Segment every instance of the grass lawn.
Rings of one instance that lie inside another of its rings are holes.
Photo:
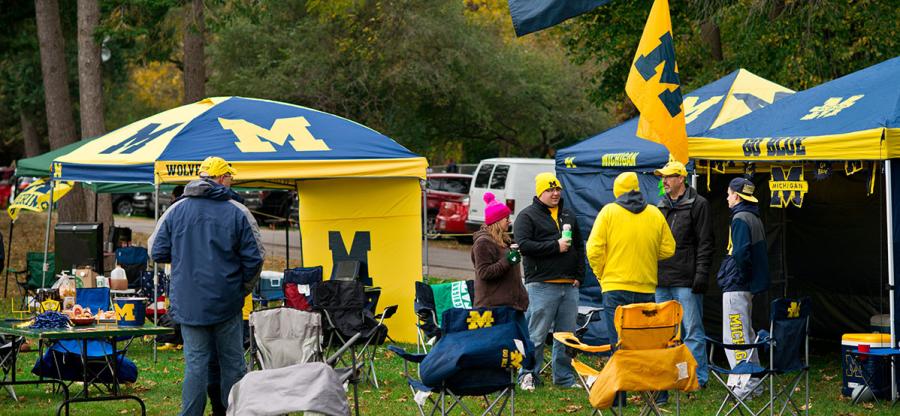
[[[129,355],[139,367],[139,378],[137,382],[124,388],[123,393],[137,395],[144,399],[150,415],[175,415],[180,407],[180,394],[183,366],[181,351],[164,351],[158,353],[158,362],[153,364],[152,343],[137,341],[131,347]],[[848,399],[840,397],[840,366],[838,354],[814,357],[810,375],[812,404],[811,413],[819,415],[897,415],[897,409],[892,410],[885,404],[851,406]],[[417,411],[402,375],[402,362],[388,351],[380,349],[377,355],[377,366],[382,387],[377,390],[366,384],[360,385],[360,404],[362,414],[381,415],[412,415]],[[552,387],[544,387],[530,393],[517,392],[516,407],[517,413],[543,415],[556,414],[590,415],[590,406],[583,391],[579,389],[563,389]],[[50,387],[20,386],[16,388],[20,400],[16,403],[4,392],[0,392],[0,415],[53,415],[62,395],[51,391]],[[682,398],[682,413],[688,415],[714,415],[724,391],[711,383],[709,388]],[[79,403],[72,406],[72,414],[97,415],[136,414],[139,410],[136,404],[124,402]],[[20,354],[19,379],[34,379],[29,370],[38,356],[34,351]],[[637,414],[637,406],[630,406],[625,414]],[[468,400],[473,408],[480,408],[480,402]],[[674,414],[674,403],[664,408]],[[762,405],[762,399],[757,399],[756,403]]]

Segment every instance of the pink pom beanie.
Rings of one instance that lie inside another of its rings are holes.
[[[485,223],[488,225],[495,223],[509,216],[511,213],[510,209],[505,205],[497,201],[495,195],[490,192],[486,192],[483,197],[486,204],[485,213]]]

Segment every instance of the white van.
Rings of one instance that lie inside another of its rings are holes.
[[[540,173],[547,172],[555,173],[555,161],[551,159],[511,158],[494,158],[482,160],[479,164],[469,190],[469,211],[466,226],[471,231],[477,230],[484,222],[484,215],[485,203],[483,199],[484,192],[490,191],[495,194],[496,200],[507,205],[512,211],[511,220],[515,220],[516,214],[521,210],[530,205],[535,195],[535,176]]]

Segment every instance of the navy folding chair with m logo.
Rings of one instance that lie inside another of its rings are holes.
[[[811,312],[811,300],[807,297],[796,299],[779,298],[772,302],[769,331],[759,331],[757,342],[749,344],[724,344],[717,340],[706,338],[714,345],[729,350],[737,350],[750,351],[757,348],[768,350],[769,362],[767,367],[745,360],[738,363],[733,370],[718,366],[712,361],[714,351],[710,350],[710,370],[715,379],[726,386],[727,375],[748,375],[762,378],[757,390],[764,389],[766,379],[768,379],[769,400],[758,410],[753,410],[750,404],[754,394],[739,397],[731,390],[726,387],[727,395],[723,400],[717,414],[721,414],[729,402],[734,401],[727,414],[737,411],[742,414],[760,415],[764,412],[782,415],[790,405],[792,414],[809,414],[809,323]],[[793,394],[802,381],[805,385],[805,396],[801,406],[794,402]],[[778,378],[788,374],[794,374],[790,377],[780,381]]]
[[[426,412],[425,406],[430,401],[431,407],[427,414],[449,415],[457,406],[468,415],[476,414],[462,401],[464,396],[484,397],[486,409],[480,415],[500,415],[508,403],[513,415],[517,369],[532,365],[534,349],[529,340],[524,320],[517,317],[518,311],[508,307],[471,309],[453,308],[444,312],[442,320],[442,336],[428,354],[413,354],[393,345],[387,348],[404,360],[404,372],[420,413],[424,416]],[[409,363],[419,364],[420,380],[412,377],[409,370]]]

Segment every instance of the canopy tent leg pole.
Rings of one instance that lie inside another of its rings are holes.
[[[298,225],[299,247],[299,255],[300,267],[304,267],[304,255],[303,246],[302,227],[300,223],[299,212],[298,215]],[[299,181],[295,181],[295,190],[297,199],[298,207],[298,212],[301,208],[299,198],[300,192],[299,188],[300,184]]]
[[[11,258],[11,252],[13,239],[14,223],[16,221],[11,221],[8,236],[7,246],[6,261],[5,271],[4,286],[4,298],[7,297],[8,282],[9,270]]]
[[[426,194],[425,181],[420,181],[422,214],[422,225],[423,255],[423,282],[430,272],[429,264],[429,240],[427,234],[427,198]]]
[[[690,184],[692,188],[697,189],[697,184],[698,176],[696,173],[692,173],[691,176],[691,184]]]
[[[158,297],[158,264],[155,260],[153,263],[153,297],[151,301],[154,306],[154,312],[153,321],[155,326],[158,325],[158,305],[157,301]],[[158,202],[159,190],[159,184],[158,182],[154,184],[154,223],[158,225],[159,215],[159,206]],[[157,343],[157,339],[154,335],[153,340],[153,357],[154,363],[158,363]]]
[[[93,193],[94,193],[94,212],[93,214],[94,222],[98,222],[98,209],[99,197],[99,193],[97,189],[95,189]]]
[[[290,268],[290,241],[289,237],[290,225],[290,210],[285,218],[285,259],[286,263],[285,268],[288,269]]]
[[[49,236],[51,225],[54,202],[54,196],[55,182],[51,177],[50,184],[49,207],[45,234],[44,251],[42,266],[42,277],[41,288],[43,289],[46,285],[46,275],[49,268],[47,261],[49,245]],[[54,174],[51,171],[51,176]]]
[[[890,339],[892,348],[897,348],[896,330],[895,291],[894,285],[895,281],[894,276],[894,240],[892,191],[892,160],[885,160],[884,164],[885,184],[886,217],[887,237],[888,273],[889,295],[890,329]],[[891,396],[893,402],[897,400],[896,360],[891,359]]]

